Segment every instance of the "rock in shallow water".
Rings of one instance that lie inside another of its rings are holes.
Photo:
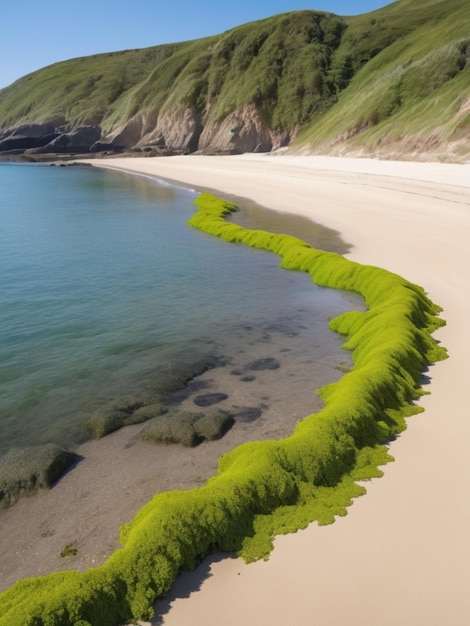
[[[10,506],[16,502],[20,497],[32,494],[40,489],[47,489],[74,463],[80,458],[73,452],[64,449],[54,444],[45,445],[26,448],[11,449],[0,460],[0,507]]]
[[[232,426],[235,422],[231,414],[226,411],[214,410],[206,413],[196,413],[172,411],[162,416],[152,419],[142,430],[139,435],[142,440],[154,443],[175,443],[190,447],[194,447],[205,441],[219,440]]]
[[[220,402],[228,398],[227,394],[220,392],[213,393],[208,393],[196,396],[194,399],[194,404],[201,407],[211,406],[212,405]]]
[[[280,367],[280,363],[274,358],[269,357],[267,358],[262,358],[252,362],[247,366],[247,369],[255,371],[268,370],[278,369]]]
[[[144,404],[143,401],[137,401],[129,402],[126,400],[121,401],[117,400],[110,403],[94,412],[91,416],[84,420],[83,426],[95,439],[99,439],[123,427],[143,422],[156,416],[166,413],[168,409],[163,403],[154,400],[151,404]]]

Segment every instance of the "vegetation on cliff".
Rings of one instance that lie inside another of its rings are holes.
[[[422,289],[397,275],[376,267],[359,265],[336,254],[314,249],[302,240],[287,235],[248,230],[223,219],[237,207],[208,194],[202,194],[196,201],[198,210],[190,221],[191,226],[234,243],[240,243],[279,254],[282,268],[308,272],[314,282],[327,287],[350,290],[363,296],[367,305],[367,311],[347,312],[330,321],[330,328],[346,337],[345,348],[352,351],[354,366],[340,380],[321,389],[324,407],[320,412],[306,417],[286,440],[245,443],[221,458],[217,474],[199,489],[158,493],[121,532],[122,548],[116,551],[103,566],[83,572],[67,571],[40,578],[19,581],[0,595],[0,626],[113,626],[126,621],[151,618],[153,601],[168,591],[179,571],[194,568],[204,555],[217,550],[238,553],[248,560],[267,556],[274,535],[294,531],[315,520],[322,524],[333,522],[336,515],[344,515],[351,499],[366,491],[356,481],[382,475],[379,466],[390,460],[385,443],[405,428],[405,418],[421,409],[413,403],[421,394],[421,375],[427,364],[445,357],[445,350],[432,339],[431,333],[443,323],[437,315],[441,309],[429,300]]]
[[[466,156],[470,121],[470,17],[467,0],[399,0],[379,10],[355,17],[339,17],[327,12],[305,11],[288,13],[240,26],[217,36],[150,48],[97,55],[58,63],[28,75],[0,91],[0,130],[26,125],[52,123],[56,129],[69,130],[82,126],[100,126],[104,142],[117,149],[154,147],[186,152],[198,150],[240,152],[256,149],[267,150],[290,143],[301,130],[297,146],[312,150],[339,150],[347,146],[379,150],[384,143],[407,142],[410,148],[455,143],[457,156]]]

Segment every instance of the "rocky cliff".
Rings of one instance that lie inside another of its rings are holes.
[[[6,129],[0,132],[0,153],[7,155],[24,154],[32,157],[40,155],[66,155],[109,153],[184,154],[199,152],[210,154],[237,154],[247,152],[266,152],[288,145],[295,135],[295,129],[280,132],[271,130],[260,116],[254,105],[246,105],[239,111],[232,112],[222,120],[204,123],[199,114],[189,108],[180,112],[170,112],[158,115],[151,111],[141,111],[127,122],[105,131],[99,126],[79,126],[69,130],[46,123],[20,126]]]

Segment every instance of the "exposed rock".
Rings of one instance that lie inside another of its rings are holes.
[[[173,411],[163,416],[153,419],[144,427],[139,436],[142,440],[154,443],[177,444],[193,447],[205,441],[211,441],[219,439],[225,435],[235,422],[232,415],[225,411],[216,410],[205,413],[194,413]]]
[[[58,136],[58,134],[53,124],[31,124],[6,129],[0,132],[0,152],[19,150],[22,151],[43,146],[49,143]]]
[[[131,150],[182,153],[202,152],[213,153],[267,152],[286,145],[292,140],[295,132],[273,132],[261,118],[254,105],[247,105],[240,111],[231,113],[221,120],[203,119],[192,109],[166,111],[160,115],[150,110],[141,111],[131,118],[126,124],[115,127],[104,135],[102,140],[115,150]]]
[[[254,104],[252,104],[245,106],[242,110],[234,112],[221,120],[208,122],[205,126],[199,140],[198,151],[213,153],[269,152],[274,149],[287,145],[293,139],[293,133],[272,131],[261,118]]]
[[[126,413],[113,409],[104,408],[95,412],[88,418],[83,421],[83,426],[95,439],[99,439],[123,427],[126,419],[128,417]]]
[[[160,115],[156,121],[154,128],[150,129],[147,127],[146,131],[137,143],[137,148],[144,149],[148,147],[155,147],[177,153],[190,153],[197,150],[200,134],[202,130],[201,121],[199,117],[190,108],[180,112],[174,111],[169,111]]]
[[[229,412],[221,410],[215,410],[208,413],[194,422],[193,427],[198,436],[205,441],[213,441],[222,438],[235,423],[233,416]]]
[[[154,401],[150,404],[145,404],[144,397],[126,397],[111,402],[95,411],[82,423],[84,427],[95,439],[99,439],[123,427],[143,422],[163,414],[167,412],[167,408],[160,402]]]
[[[45,124],[30,124],[22,125],[12,129],[12,136],[21,136],[35,138],[39,138],[56,133],[56,125],[52,123],[47,123]]]
[[[179,111],[171,110],[158,115],[155,111],[147,109],[139,112],[124,124],[114,127],[104,135],[103,140],[111,144],[114,150],[128,150],[145,151],[154,150],[158,152],[185,153],[193,152],[197,149],[200,134],[202,130],[200,118],[190,109]]]
[[[139,435],[142,440],[155,443],[174,444],[180,444],[189,447],[193,447],[199,444],[201,440],[194,429],[193,424],[201,415],[185,412],[178,412],[174,411],[161,417],[158,417],[148,422]]]
[[[82,126],[66,128],[52,124],[40,124],[26,125],[0,131],[0,151],[17,151],[32,154],[81,154],[85,153],[134,151],[159,154],[190,153],[197,152],[229,154],[248,152],[267,152],[289,144],[295,135],[295,131],[280,132],[271,130],[261,118],[254,105],[246,105],[242,110],[231,113],[220,121],[210,117],[204,119],[190,107],[184,110],[171,109],[161,113],[148,109],[140,111],[123,124],[117,125],[103,132],[100,126]]]
[[[0,507],[10,506],[16,502],[20,497],[32,494],[40,489],[47,489],[74,463],[78,460],[79,456],[52,443],[40,446],[25,448],[13,449],[7,452],[0,460]]]
[[[202,131],[202,125],[199,116],[190,109],[186,109],[185,111],[179,112],[170,111],[162,114],[159,118],[158,122],[157,133],[162,135],[165,141],[166,147],[176,152],[192,153],[198,149],[200,135]],[[152,143],[155,139],[155,134],[153,133],[146,137],[142,138],[145,143]]]
[[[146,110],[140,111],[124,124],[114,127],[103,136],[103,141],[108,142],[115,150],[128,149],[134,148],[141,141],[142,137],[155,129],[158,117],[155,111]]]
[[[162,399],[168,399],[170,395],[185,387],[187,383],[200,374],[217,365],[217,359],[210,357],[193,363],[175,363],[170,366],[158,368],[150,378],[145,381],[145,387],[150,391],[159,395]]]
[[[81,126],[71,131],[57,135],[48,144],[30,151],[32,153],[85,153],[90,152],[92,146],[101,139],[101,128],[98,126]]]

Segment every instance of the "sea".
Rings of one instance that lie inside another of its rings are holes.
[[[295,359],[292,336],[312,360],[347,365],[349,357],[341,347],[344,340],[327,329],[328,318],[361,306],[357,296],[315,286],[306,274],[281,270],[277,255],[222,241],[191,228],[186,223],[195,210],[196,191],[151,178],[95,167],[0,162],[0,455],[13,448],[54,442],[67,447],[77,446],[88,437],[82,423],[90,409],[117,396],[134,392],[157,368],[181,362],[194,362],[209,355],[230,362],[231,354],[245,347],[249,351],[270,328],[278,328],[276,350]],[[307,240],[310,232],[305,223],[295,226],[295,219],[282,217],[280,228],[274,213],[259,211],[264,229],[299,230]],[[240,203],[240,216],[257,228],[256,206]],[[321,248],[322,229],[312,224],[312,236]],[[325,230],[325,242],[332,236]]]

